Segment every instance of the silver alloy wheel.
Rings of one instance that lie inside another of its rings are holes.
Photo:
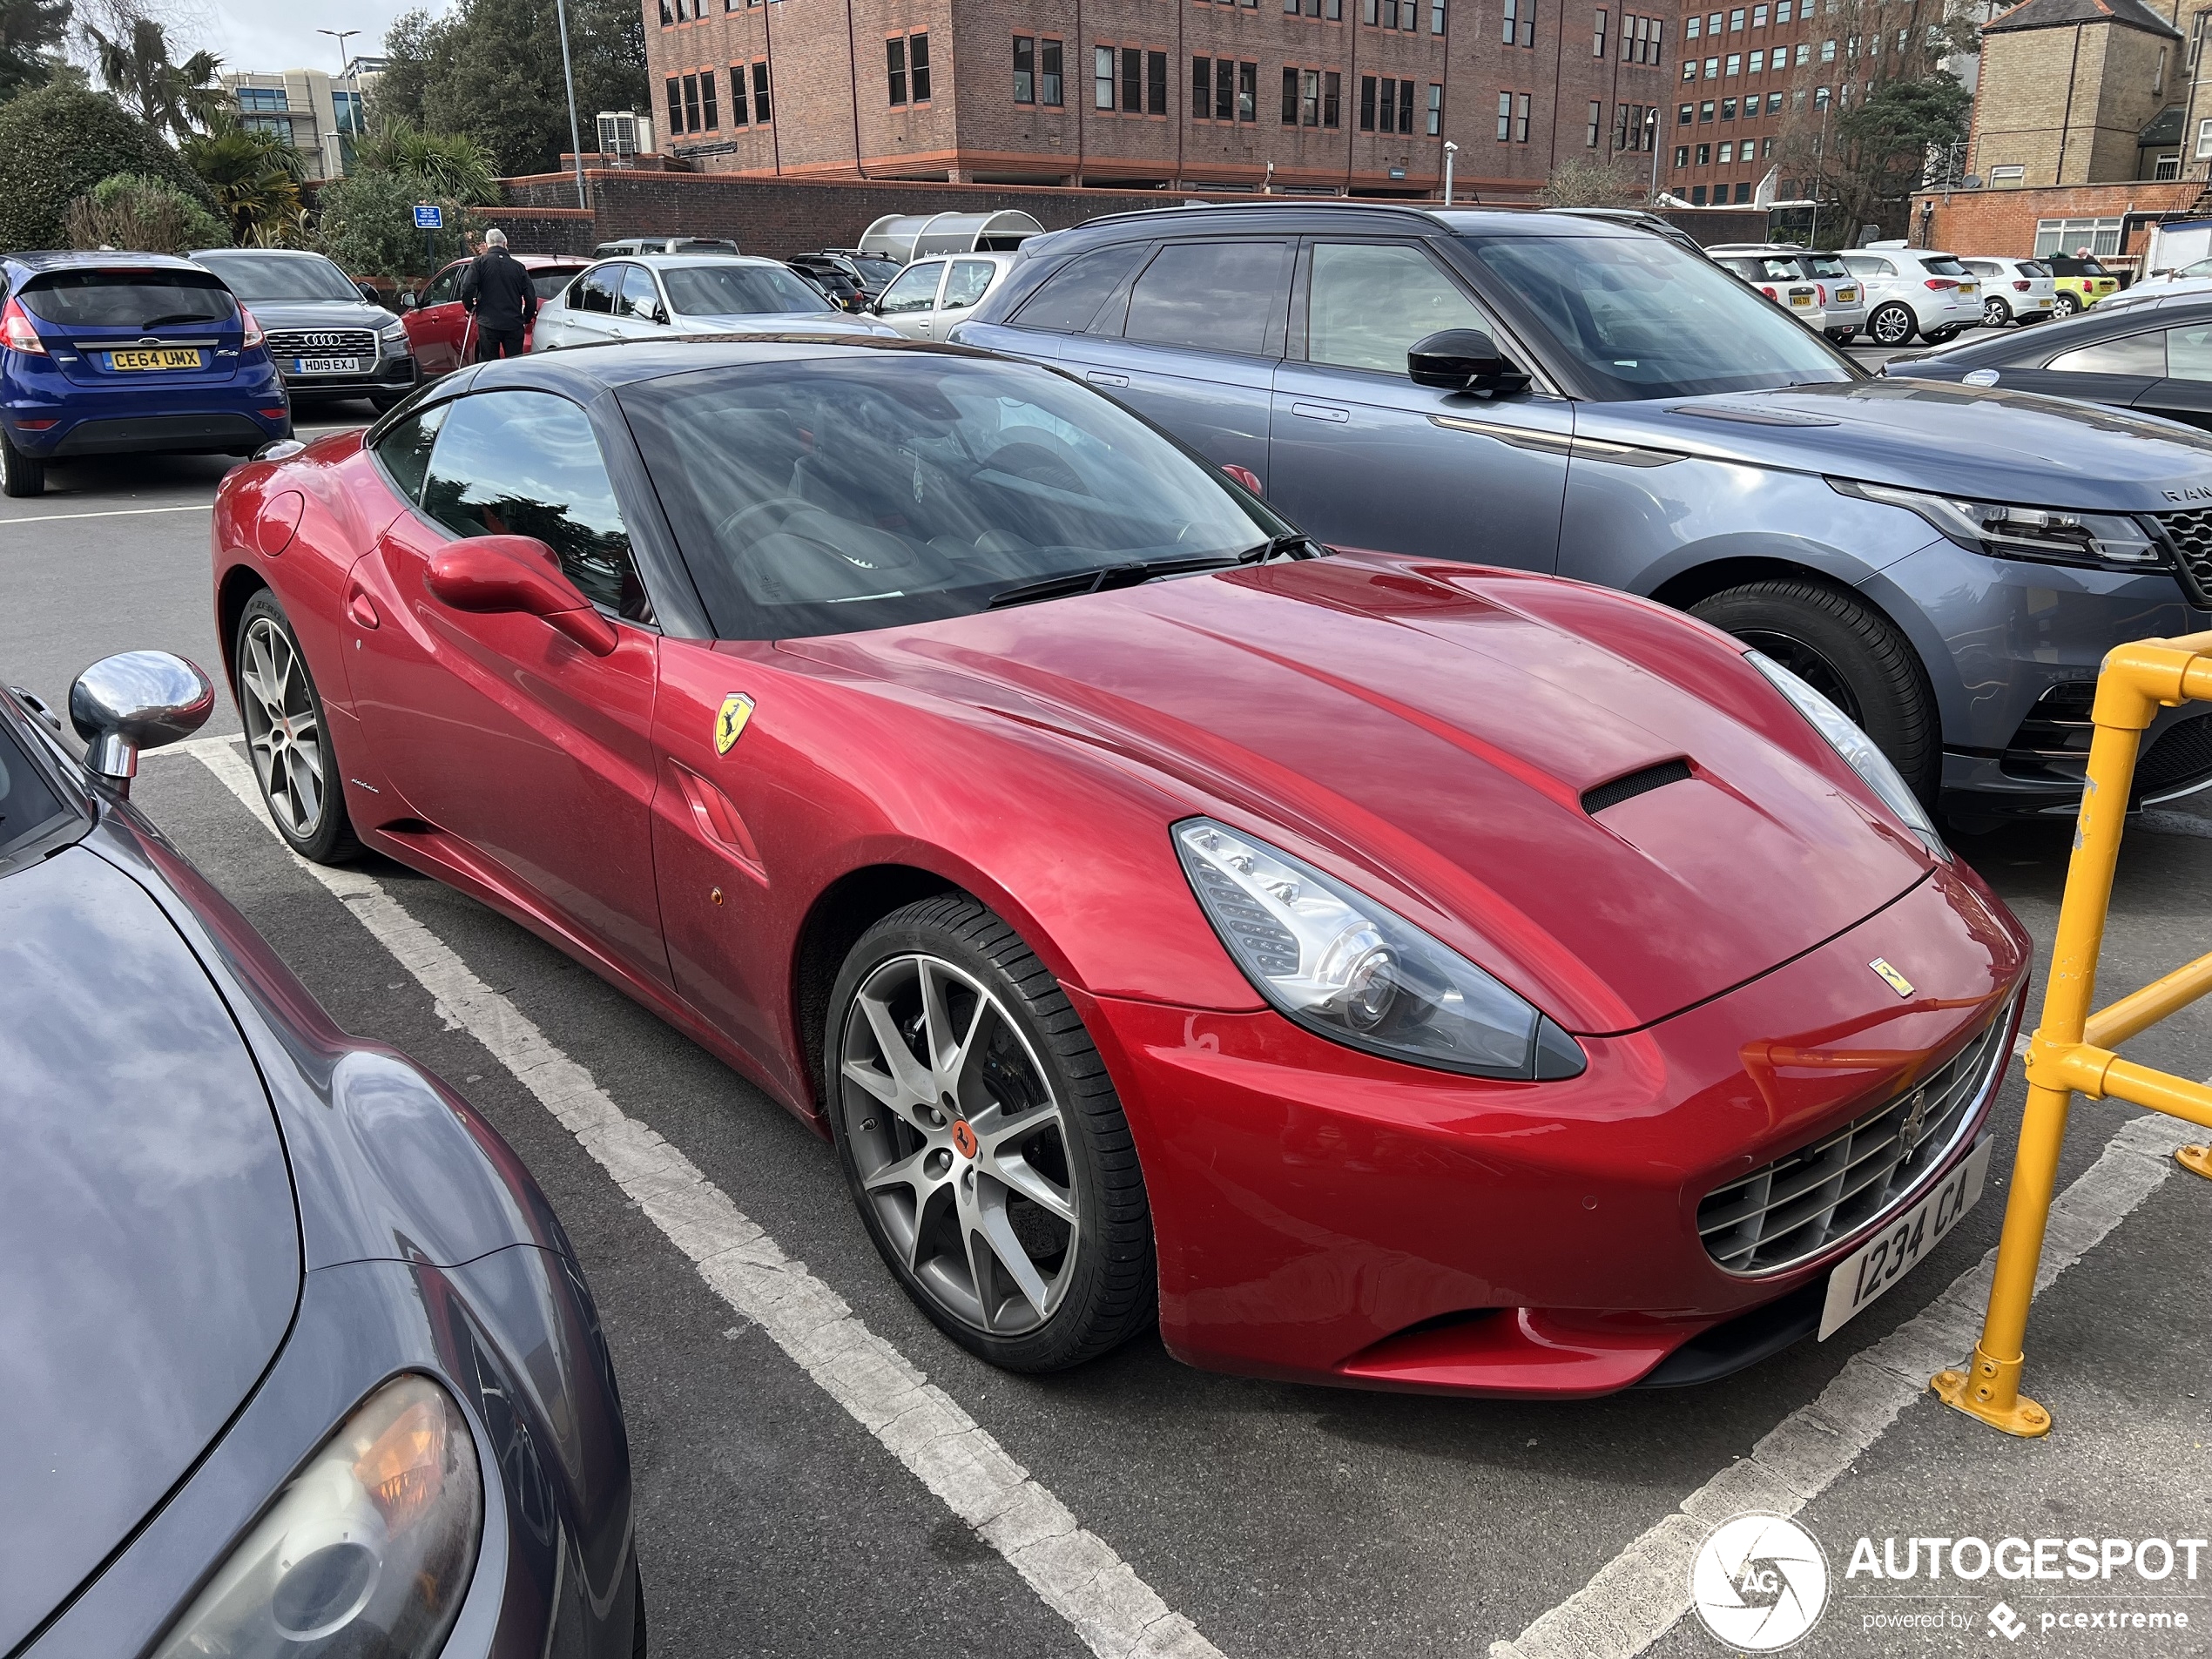
[[[1870,320],[1869,332],[1878,343],[1885,346],[1901,345],[1910,340],[1917,326],[1917,320],[1911,310],[1899,302],[1878,307]]]
[[[239,672],[240,706],[252,758],[264,796],[280,824],[297,840],[309,840],[320,826],[325,801],[325,752],[316,706],[308,688],[307,672],[287,631],[269,617],[256,617],[245,633]]]
[[[1070,1283],[1081,1231],[1066,1121],[1043,1069],[1000,998],[967,971],[940,957],[909,954],[880,963],[859,987],[846,1016],[840,1052],[841,1124],[866,1199],[907,1269],[937,1304],[961,1321],[995,1337],[1017,1336],[1038,1328],[1058,1309]]]
[[[1982,321],[1984,327],[2002,327],[2011,320],[2011,312],[2006,301],[1995,295],[1986,300]]]

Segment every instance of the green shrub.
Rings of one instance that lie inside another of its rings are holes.
[[[105,180],[120,174],[138,175],[167,183],[209,212],[215,207],[204,185],[152,129],[124,110],[111,98],[59,81],[0,105],[0,251],[66,246],[65,216],[71,204]]]
[[[91,192],[71,203],[64,215],[70,246],[81,249],[112,248],[173,254],[228,243],[224,224],[201,204],[165,181],[140,174],[119,174],[101,181]]]

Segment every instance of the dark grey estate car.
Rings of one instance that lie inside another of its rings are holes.
[[[1250,471],[1278,509],[1328,543],[1555,572],[1648,596],[1704,617],[1792,667],[1863,725],[1922,794],[1969,828],[2014,812],[2070,813],[2080,794],[2085,697],[2113,644],[2212,627],[2212,437],[2153,420],[2003,390],[1878,380],[1706,260],[1658,237],[1580,215],[1285,202],[1147,211],[1029,239],[1008,280],[952,333],[954,341],[1059,365],[1150,416],[1217,462]],[[2212,783],[2212,716],[2173,710],[2151,732],[2138,777],[2141,799],[2162,799]]]
[[[35,698],[0,692],[0,1651],[17,1659],[486,1659],[493,1654],[628,1659],[644,1651],[627,1443],[607,1346],[570,1242],[514,1151],[457,1096],[396,1053],[346,1037],[246,922],[125,799],[138,749],[189,734],[213,706],[206,678],[174,656],[136,651],[93,665],[71,690],[71,717],[92,748],[80,762]]]
[[[390,408],[414,388],[420,373],[401,319],[370,301],[334,262],[320,254],[299,249],[204,249],[190,255],[195,262],[213,272],[252,313],[264,331],[268,351],[296,404],[317,398],[369,398],[380,410]]]

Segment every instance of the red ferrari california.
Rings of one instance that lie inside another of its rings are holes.
[[[381,853],[461,887],[577,956],[715,1053],[828,1138],[888,1269],[945,1333],[990,1361],[1029,1371],[1071,1366],[1153,1325],[1191,1364],[1315,1381],[1442,1392],[1574,1395],[1707,1379],[1843,1323],[1907,1272],[1979,1196],[1991,1108],[2017,1024],[2028,943],[1857,727],[1789,672],[1705,625],[1646,602],[1548,577],[1323,549],[1138,416],[1053,370],[912,341],[786,339],[627,345],[468,368],[430,385],[368,429],[272,452],[225,480],[213,526],[215,604],[253,762],[278,828],[309,860]]]

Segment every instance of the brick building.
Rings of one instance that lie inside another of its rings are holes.
[[[649,66],[665,148],[707,172],[790,177],[1426,196],[1440,188],[1445,141],[1456,141],[1455,186],[1460,199],[1528,200],[1559,161],[1588,156],[1641,175],[1665,119],[1646,120],[1677,80],[1671,0],[644,0]]]
[[[2142,0],[2025,0],[1983,26],[1982,84],[1991,96],[1977,102],[1968,169],[1994,188],[2037,187],[2179,177],[2184,73],[2179,60],[2185,37],[2174,20],[2174,0],[2155,10]]]

